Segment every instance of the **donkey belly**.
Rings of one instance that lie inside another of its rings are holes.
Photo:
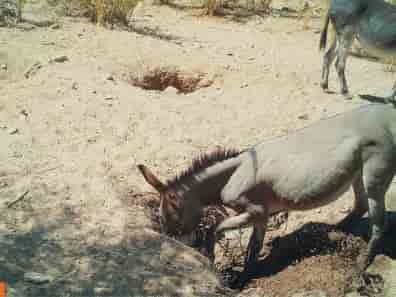
[[[335,200],[347,191],[362,168],[361,152],[358,140],[351,138],[346,138],[339,145],[313,153],[302,153],[291,156],[284,156],[276,162],[272,164],[272,175],[267,176],[271,179],[273,198],[279,204],[278,208],[300,210],[307,210],[325,205]]]
[[[396,57],[396,40],[392,43],[384,44],[386,43],[377,42],[369,38],[366,38],[360,35],[358,39],[363,48],[365,48],[368,52],[377,57],[381,58],[385,58]]]
[[[364,15],[361,19],[358,24],[357,32],[358,38],[363,47],[365,47],[368,51],[377,56],[382,57],[396,56],[396,14],[385,14],[381,11],[376,11],[369,14]]]
[[[284,200],[280,199],[283,206],[290,210],[308,210],[324,206],[336,200],[344,194],[350,187],[359,172],[355,172],[351,178],[349,178],[339,185],[335,185],[333,191],[320,193],[314,197],[310,197],[296,201]]]

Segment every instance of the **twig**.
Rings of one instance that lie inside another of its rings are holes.
[[[27,189],[26,191],[15,200],[9,203],[8,202],[7,208],[10,208],[17,203],[24,199],[29,192]]]

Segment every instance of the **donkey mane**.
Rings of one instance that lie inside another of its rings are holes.
[[[172,179],[167,182],[167,187],[171,187],[184,181],[192,175],[215,164],[237,156],[243,152],[239,150],[233,149],[227,149],[219,147],[214,150],[214,151],[207,153],[202,154],[192,160],[192,162],[190,166]]]

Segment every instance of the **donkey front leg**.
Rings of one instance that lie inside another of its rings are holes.
[[[346,60],[348,55],[348,52],[351,46],[355,36],[355,32],[353,26],[347,26],[342,29],[342,31],[337,34],[338,45],[337,52],[337,58],[335,64],[336,69],[341,86],[341,94],[345,95],[347,96],[349,92],[345,75]]]
[[[329,77],[330,67],[334,60],[336,56],[336,52],[337,40],[333,35],[332,41],[330,47],[326,52],[323,57],[322,74],[321,84],[321,88],[325,91],[329,90],[328,89],[328,81]]]
[[[254,227],[249,240],[248,249],[245,259],[245,270],[249,270],[250,268],[254,266],[258,259],[259,255],[260,252],[262,248],[266,230],[267,223],[268,219],[266,219],[266,220],[260,223],[254,224]]]
[[[228,218],[219,225],[216,230],[216,237],[218,238],[219,234],[228,230],[240,229],[252,225],[254,226],[249,242],[248,246],[248,250],[245,259],[244,274],[247,278],[249,276],[249,272],[254,266],[257,261],[260,252],[262,248],[265,234],[266,226],[268,220],[268,216],[266,211],[258,212],[256,209],[253,213],[248,211],[236,216]]]

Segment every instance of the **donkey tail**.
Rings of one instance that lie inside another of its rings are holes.
[[[329,9],[326,13],[326,14],[323,26],[321,32],[320,37],[319,50],[322,50],[326,48],[327,38],[328,27],[329,25],[330,20]]]

